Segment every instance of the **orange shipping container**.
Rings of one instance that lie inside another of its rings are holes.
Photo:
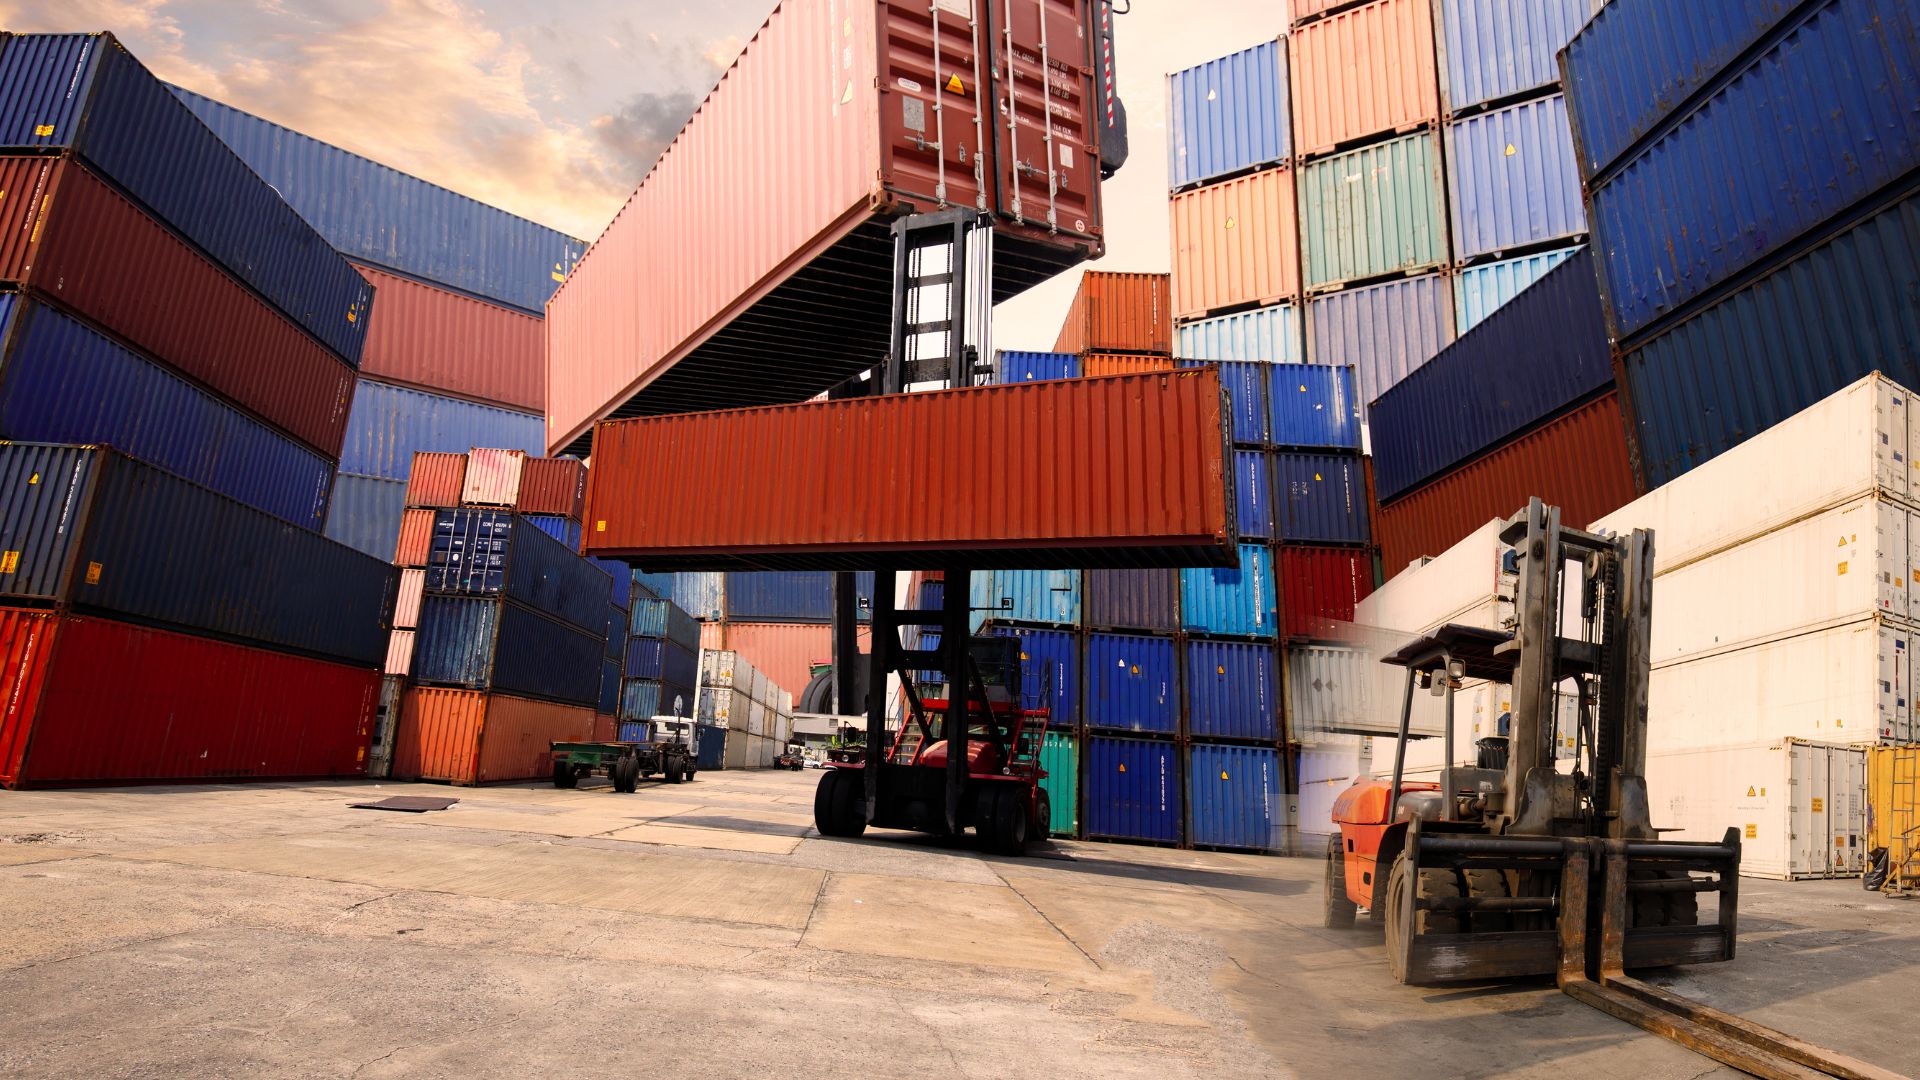
[[[1410,129],[1438,121],[1440,111],[1431,0],[1377,0],[1327,17],[1300,28],[1291,35],[1295,148],[1299,156],[1322,154],[1366,136]]]
[[[610,742],[617,741],[618,723],[618,717],[612,714],[596,713],[594,717],[594,724],[592,736],[592,741],[599,742]]]
[[[562,458],[526,458],[522,466],[515,509],[523,513],[561,515],[578,520],[582,512],[586,478],[586,466],[578,460]]]
[[[395,629],[417,629],[420,608],[424,590],[425,570],[414,568],[401,571],[393,621]]]
[[[430,509],[410,508],[403,511],[400,530],[394,558],[395,565],[405,568],[425,566],[430,550],[435,512]]]
[[[1072,353],[1101,352],[1172,353],[1172,312],[1169,274],[1088,271],[1083,275],[1053,351]]]
[[[466,453],[443,453],[416,451],[411,462],[406,493],[406,505],[413,507],[451,507],[459,505],[466,477],[467,457]]]
[[[406,690],[395,737],[391,775],[397,779],[424,779],[466,784],[545,778],[551,776],[551,741],[584,741],[594,734],[595,710],[475,691],[415,686]]]
[[[1159,356],[1107,353],[1088,353],[1083,358],[1083,376],[1095,376],[1142,373],[1175,370],[1175,364],[1170,356]]]
[[[357,264],[355,269],[377,289],[378,303],[370,315],[360,367],[361,374],[439,394],[449,394],[536,412],[544,408],[544,332],[538,317]]]
[[[797,701],[811,679],[811,666],[831,663],[831,626],[818,624],[747,623],[703,623],[702,648],[734,651]],[[857,632],[858,646],[863,652],[871,648],[870,628],[862,625]]]
[[[1290,169],[1273,169],[1180,193],[1171,199],[1173,305],[1176,316],[1187,318],[1225,309],[1292,298],[1299,294],[1299,234],[1294,172]]]

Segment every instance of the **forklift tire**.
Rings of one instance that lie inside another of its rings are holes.
[[[836,791],[835,802],[844,837],[857,839],[863,835],[867,826],[865,799],[865,773],[856,776],[850,773],[844,776]]]
[[[1386,943],[1390,968],[1396,982],[1405,984],[1407,980],[1406,962],[1409,941],[1417,925],[1420,934],[1457,934],[1463,931],[1459,917],[1426,910],[1408,911],[1404,904],[1406,879],[1411,870],[1411,861],[1404,852],[1395,859],[1389,878],[1385,902]],[[1417,893],[1424,898],[1459,898],[1462,892],[1459,876],[1449,868],[1425,868],[1420,871]]]
[[[824,836],[839,836],[839,830],[835,797],[840,781],[840,770],[832,769],[823,772],[816,789],[814,804],[815,829]]]
[[[1332,836],[1329,841],[1324,884],[1324,902],[1323,925],[1330,929],[1352,929],[1355,924],[1357,906],[1346,894],[1343,839],[1339,836]]]
[[[858,778],[844,770],[830,769],[824,771],[816,791],[815,804],[815,827],[824,836],[843,838],[857,838],[863,834],[866,826],[864,808],[858,804],[864,792]]]
[[[1509,896],[1507,876],[1503,871],[1490,869],[1467,869],[1462,872],[1468,897],[1478,898],[1486,897],[1503,898]],[[1477,933],[1506,932],[1514,929],[1512,915],[1501,911],[1470,915],[1469,920],[1472,931]]]
[[[998,784],[989,789],[991,796],[987,801],[991,807],[991,819],[987,829],[981,831],[982,846],[991,853],[1009,856],[1019,856],[1023,854],[1028,835],[1029,809],[1023,790],[1012,785]]]
[[[558,789],[571,789],[577,787],[579,779],[572,766],[565,762],[555,762],[552,767],[552,776],[553,786]]]
[[[1050,796],[1044,788],[1037,788],[1035,795],[1035,806],[1033,814],[1033,823],[1028,835],[1036,839],[1048,839],[1051,835],[1051,813]]]

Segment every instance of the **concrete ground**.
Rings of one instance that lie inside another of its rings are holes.
[[[381,783],[199,787],[0,794],[0,1073],[9,1076],[566,1076],[642,1070],[666,1077],[807,1076],[1008,1078],[1430,1076],[1695,1078],[1728,1074],[1709,1061],[1574,1002],[1543,981],[1441,991],[1392,984],[1376,933],[1319,928],[1320,862],[1058,841],[1023,859],[990,858],[901,833],[837,842],[811,831],[811,773],[703,773],[694,783],[617,796],[601,781],[571,792],[530,785],[476,789]],[[1863,893],[1856,882],[1746,883],[1739,959],[1653,980],[1900,1072],[1920,1072],[1920,906]],[[348,803],[396,794],[457,796],[455,809],[420,816],[349,808]]]

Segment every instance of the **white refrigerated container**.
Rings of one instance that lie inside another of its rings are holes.
[[[1646,774],[1653,826],[1680,830],[1661,835],[1688,841],[1720,841],[1730,826],[1741,835],[1741,876],[1787,879],[1859,876],[1864,866],[1866,850],[1866,749],[1781,738],[1771,742],[1649,754]]]

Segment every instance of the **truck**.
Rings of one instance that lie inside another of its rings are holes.
[[[598,773],[606,775],[617,793],[634,793],[640,780],[659,774],[665,782],[674,783],[693,780],[697,772],[691,721],[675,719],[656,719],[653,727],[656,734],[665,736],[642,742],[555,742],[550,744],[553,761],[553,786],[563,789],[576,788],[581,778]]]

